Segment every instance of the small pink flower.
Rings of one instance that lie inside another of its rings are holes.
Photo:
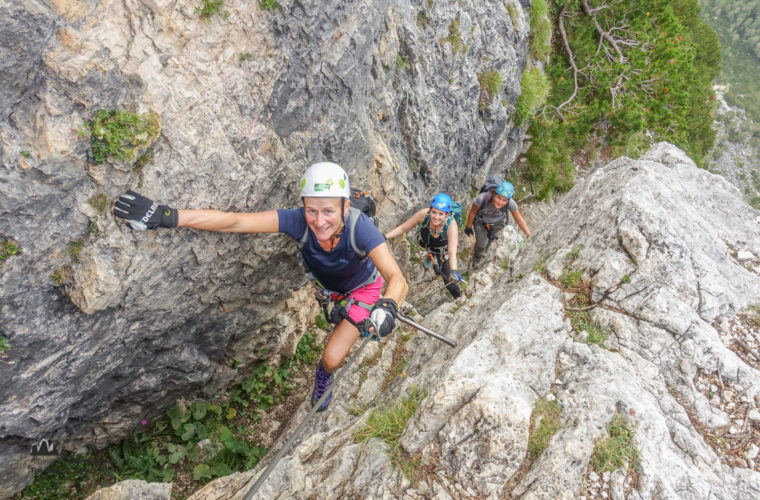
[[[147,424],[147,420],[143,419],[141,422],[142,427],[143,426],[146,426]]]

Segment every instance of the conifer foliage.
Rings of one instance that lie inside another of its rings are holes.
[[[609,146],[613,157],[625,154],[634,157],[646,150],[652,142],[664,140],[676,144],[699,163],[714,143],[715,132],[712,128],[712,81],[720,70],[720,47],[715,33],[700,20],[697,0],[556,0],[549,6],[554,25],[552,55],[545,71],[552,86],[551,95],[530,126],[532,145],[527,154],[528,166],[521,174],[532,183],[536,197],[545,199],[556,190],[565,191],[573,185],[574,169],[569,155],[595,142]]]

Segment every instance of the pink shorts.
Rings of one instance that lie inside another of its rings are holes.
[[[352,292],[348,297],[355,299],[353,300],[373,305],[377,302],[380,297],[383,284],[383,279],[380,275],[375,282],[364,286]],[[351,319],[358,323],[369,317],[371,311],[357,304],[353,304],[349,307],[348,314]],[[333,295],[333,299],[338,296]]]

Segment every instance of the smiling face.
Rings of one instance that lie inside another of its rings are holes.
[[[498,209],[502,208],[503,207],[508,203],[509,199],[501,195],[494,193],[493,199],[492,202],[494,206]]]
[[[436,227],[441,226],[444,222],[448,214],[436,208],[430,208],[430,220],[432,225]]]
[[[323,198],[305,197],[303,200],[304,204],[306,221],[309,228],[313,232],[320,243],[326,243],[341,230],[343,222],[343,213],[348,207],[348,201],[341,198]]]

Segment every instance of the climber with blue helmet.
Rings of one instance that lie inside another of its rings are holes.
[[[133,191],[129,191],[114,202],[112,213],[123,220],[129,228],[138,230],[183,227],[221,232],[250,233],[285,233],[298,241],[300,258],[320,295],[341,305],[337,315],[328,319],[336,323],[317,370],[312,400],[312,406],[329,390],[336,371],[361,333],[359,328],[380,337],[386,337],[395,327],[397,304],[404,302],[408,289],[407,283],[381,232],[365,214],[350,208],[351,191],[347,174],[339,165],[329,162],[320,162],[310,166],[301,178],[299,186],[303,206],[297,209],[284,209],[250,213],[225,212],[216,210],[178,210],[157,203]],[[327,409],[331,394],[319,409]],[[381,297],[384,279],[387,284],[385,295]]]
[[[511,213],[516,223],[527,236],[531,234],[529,228],[520,214],[516,203],[513,198],[515,191],[514,186],[509,182],[503,181],[493,189],[482,192],[474,199],[467,219],[467,223],[464,231],[467,236],[475,235],[476,242],[473,257],[473,265],[481,264],[491,241],[495,240],[509,221],[509,213]]]
[[[453,297],[457,298],[461,296],[461,290],[458,283],[462,282],[462,277],[457,270],[458,227],[461,222],[461,204],[453,202],[446,193],[438,193],[432,200],[429,206],[418,211],[400,225],[385,234],[386,238],[390,239],[405,233],[414,227],[419,226],[417,237],[418,243],[428,252],[422,264],[426,268],[433,267],[434,271],[442,276],[446,287]]]

